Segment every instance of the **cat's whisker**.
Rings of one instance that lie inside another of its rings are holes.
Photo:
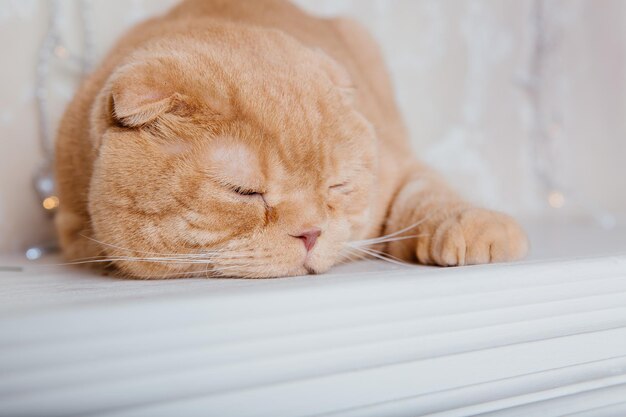
[[[177,264],[182,265],[203,264],[211,263],[207,260],[190,260],[178,259],[174,260],[170,259],[157,259],[135,258],[112,258],[108,258],[93,260],[79,261],[63,263],[42,265],[37,266],[62,266],[79,265],[103,263],[125,262],[148,263],[155,263],[170,264],[175,265]]]
[[[252,265],[245,263],[235,264],[224,266],[215,263],[211,261],[189,260],[176,260],[153,258],[140,258],[118,257],[88,261],[73,262],[57,265],[71,265],[95,263],[130,262],[175,265],[193,265],[197,264],[205,266],[204,270],[191,270],[161,274],[155,273],[150,275],[147,279],[164,279],[186,277],[192,277],[204,274],[208,278],[226,276],[223,272],[235,269],[244,268]],[[37,265],[41,267],[46,265]]]
[[[393,259],[389,257],[390,255],[382,253],[383,252],[378,253],[370,249],[362,248],[353,248],[355,249],[373,257],[387,262],[402,266],[410,266],[406,262]]]
[[[126,252],[143,254],[150,255],[155,255],[172,257],[181,256],[183,257],[188,256],[202,256],[206,254],[218,254],[228,250],[226,249],[217,249],[202,251],[197,253],[187,254],[180,254],[174,253],[172,254],[155,252],[143,251],[127,248],[116,245],[98,240],[94,238],[81,234],[81,236],[100,245],[111,248]]]
[[[358,261],[369,260],[368,255],[362,252],[352,248],[351,247],[350,252],[348,252],[349,259],[352,261]]]
[[[337,263],[342,264],[348,262],[354,262],[355,260],[349,250],[349,248],[343,248],[339,253],[337,259]]]
[[[358,241],[355,241],[363,244],[366,243],[373,243],[371,244],[380,243],[385,243],[382,242],[394,237],[402,235],[402,234],[411,230],[427,221],[430,215],[425,216],[425,217],[409,226],[395,232],[382,236],[375,238]]]
[[[354,248],[347,246],[343,250],[340,256],[343,257],[342,262],[347,261],[353,261],[351,262],[358,261],[367,260],[369,255],[365,254],[363,251],[359,251],[358,248]]]
[[[186,256],[174,257],[139,257],[119,255],[114,255],[112,256],[104,256],[89,258],[78,259],[59,265],[64,265],[85,262],[98,262],[106,260],[127,261],[135,260],[149,262],[153,261],[166,262],[202,263],[212,260],[216,256],[206,257],[190,257]]]
[[[79,258],[75,259],[69,262],[76,263],[74,262],[96,261],[106,259],[116,258],[133,259],[144,259],[149,260],[153,259],[166,260],[170,260],[175,261],[188,259],[193,260],[201,260],[204,258],[196,257],[186,256],[182,255],[180,256],[148,257],[141,257],[121,255],[100,255],[98,256]]]
[[[372,252],[367,252],[367,254],[373,257],[382,261],[401,266],[405,267],[409,265],[404,262],[395,260],[390,258],[385,255],[380,254]]]
[[[420,234],[418,235],[412,235],[408,236],[396,237],[386,239],[380,238],[375,240],[371,240],[357,241],[347,243],[352,246],[359,247],[370,246],[398,241],[413,239],[421,237],[429,236],[426,234]]]
[[[52,264],[48,264],[48,266],[55,265],[53,266],[75,265],[80,264],[113,262],[117,261],[122,262],[135,262],[185,264],[200,264],[213,263],[218,257],[221,261],[234,260],[250,259],[254,256],[234,253],[227,256],[215,256],[202,258],[170,257],[142,257],[120,256],[112,256],[88,258],[81,259],[65,263]]]
[[[363,252],[353,248],[349,248],[349,251],[347,251],[347,255],[351,261],[360,261],[369,259],[369,255]]]
[[[386,252],[377,250],[371,248],[367,248],[368,251],[376,253],[382,256],[384,256],[390,259],[392,259],[403,264],[407,266],[411,265],[410,264],[401,259],[390,254]]]
[[[87,258],[78,259],[68,264],[75,264],[99,262],[131,261],[142,262],[157,262],[177,264],[204,264],[213,262],[218,257],[222,260],[248,259],[252,257],[251,253],[255,252],[255,248],[242,248],[236,251],[224,248],[220,249],[207,250],[196,253],[192,253],[188,254],[184,253],[168,254],[135,250],[103,242],[96,239],[85,236],[84,237],[104,246],[113,248],[120,251],[124,252],[152,255],[160,255],[157,257],[146,257],[126,256],[122,255],[116,256],[104,255]]]
[[[347,250],[346,250],[342,253],[340,253],[339,260],[340,263],[351,262],[358,260],[358,258],[355,258],[354,254],[351,252]]]

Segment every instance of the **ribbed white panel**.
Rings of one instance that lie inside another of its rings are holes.
[[[82,271],[53,268],[1,274],[0,355],[0,416],[90,416],[317,416],[414,416],[418,415],[461,416],[489,413],[502,416],[617,415],[626,408],[626,255],[580,260],[540,262],[452,269],[404,268],[389,271],[376,264],[362,264],[360,272],[343,271],[328,276],[254,282],[197,280],[157,283],[115,281],[87,275]]]

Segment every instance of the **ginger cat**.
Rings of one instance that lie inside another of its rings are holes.
[[[437,175],[418,162],[411,151],[405,128],[393,96],[391,83],[376,43],[362,27],[350,20],[313,18],[285,0],[186,0],[166,15],[140,24],[122,38],[102,64],[81,87],[66,112],[58,133],[56,170],[61,206],[55,220],[65,256],[70,260],[107,261],[120,276],[146,279],[195,276],[264,278],[325,272],[345,258],[349,242],[389,235],[394,238],[370,241],[391,257],[433,265],[450,266],[516,260],[526,255],[528,239],[515,220],[503,214],[474,207],[460,199]]]

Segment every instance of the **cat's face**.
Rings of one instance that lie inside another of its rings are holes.
[[[278,36],[272,53],[259,55],[242,47],[239,52],[205,51],[202,45],[185,45],[186,50],[161,55],[148,52],[114,74],[99,99],[101,106],[94,110],[93,122],[98,156],[95,163],[88,200],[95,236],[123,274],[144,278],[176,277],[194,275],[248,277],[273,277],[324,272],[339,260],[342,248],[350,240],[362,238],[369,224],[376,166],[375,138],[371,125],[358,113],[344,91],[345,75],[329,59]]]

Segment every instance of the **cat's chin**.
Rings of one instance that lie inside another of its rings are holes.
[[[304,268],[305,273],[303,274],[314,275],[322,274],[326,272],[331,268],[327,267],[323,267],[310,265],[305,263]]]
[[[283,269],[263,271],[257,271],[258,275],[254,276],[254,278],[262,279],[279,278],[299,276],[316,275],[327,273],[332,268],[333,264],[328,262],[319,262],[318,260],[306,259],[303,263],[283,270]],[[247,278],[251,277],[248,274]]]
[[[265,279],[278,278],[324,274],[330,270],[338,261],[337,257],[332,256],[333,251],[326,244],[307,253],[303,248],[293,251],[291,259],[285,259],[281,262],[260,265],[252,271],[249,269],[239,271],[235,270],[231,270],[232,278],[248,278]]]
[[[256,278],[262,279],[292,277],[298,276],[317,275],[325,273],[330,270],[331,266],[323,265],[318,265],[313,263],[305,262],[305,263],[289,269],[285,271],[277,271],[264,273],[260,273]]]

